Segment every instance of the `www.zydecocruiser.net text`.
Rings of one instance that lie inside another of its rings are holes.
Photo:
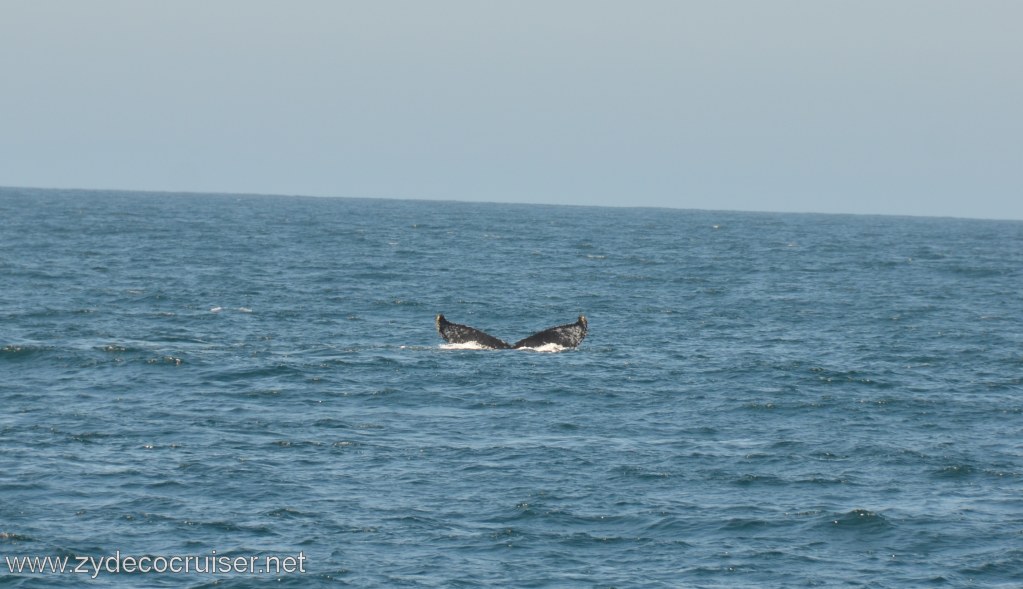
[[[107,556],[5,556],[7,571],[12,574],[45,573],[68,574],[87,574],[94,579],[104,574],[170,573],[175,574],[268,574],[272,575],[305,573],[306,557],[302,551],[295,555],[236,556],[218,555],[214,549],[209,555],[172,556],[146,555],[137,556],[123,555],[119,551]]]

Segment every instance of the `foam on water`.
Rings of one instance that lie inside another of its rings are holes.
[[[555,343],[551,343],[540,346],[532,347],[523,347],[517,349],[543,353],[558,353],[570,349]]]
[[[492,350],[492,348],[483,345],[478,342],[472,341],[473,342],[451,343],[444,343],[439,345],[439,349],[450,350]]]

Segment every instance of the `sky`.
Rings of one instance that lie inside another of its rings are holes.
[[[592,0],[388,0],[360,1],[322,0],[0,0],[0,186],[345,196],[730,210],[916,215],[1023,220],[1023,2],[1016,0],[638,0],[633,2]]]

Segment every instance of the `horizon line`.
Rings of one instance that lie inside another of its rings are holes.
[[[1023,218],[966,217],[943,214],[930,215],[907,213],[833,212],[813,211],[771,210],[725,208],[715,209],[659,205],[630,205],[563,203],[549,203],[533,201],[498,200],[474,200],[469,198],[409,196],[364,196],[282,193],[242,192],[229,191],[146,189],[19,186],[0,185],[0,190],[20,190],[48,192],[118,193],[153,195],[204,196],[229,197],[346,199],[355,200],[389,200],[423,202],[512,205],[623,209],[641,209],[758,214],[882,217],[936,219],[954,219],[1005,222],[1023,222]]]

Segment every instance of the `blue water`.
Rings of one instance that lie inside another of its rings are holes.
[[[0,559],[0,586],[301,587],[1017,587],[1023,571],[1023,223],[948,219],[809,215],[372,200],[7,189],[0,198],[0,557],[142,555],[304,555],[305,573],[261,574],[12,574]],[[590,333],[579,349],[553,353],[446,349],[433,327],[436,312],[509,341],[586,314]]]

